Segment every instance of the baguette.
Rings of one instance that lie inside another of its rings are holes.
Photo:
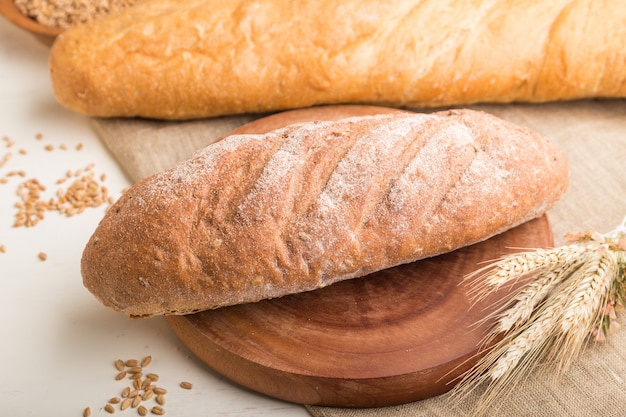
[[[262,134],[232,134],[196,153],[194,157],[169,170],[147,178],[133,185],[107,212],[85,247],[81,264],[84,285],[105,305],[133,317],[188,313],[308,291],[394,266],[443,253],[483,240],[545,213],[565,191],[569,179],[566,158],[550,142],[533,132],[479,111],[461,110],[424,114],[368,108],[368,116],[357,105],[352,113],[361,115],[334,120],[296,123]],[[307,110],[299,120],[327,120],[332,107]],[[268,126],[298,120],[292,111],[270,117]],[[262,131],[262,121],[252,123]]]
[[[539,102],[597,97],[626,97],[626,2],[552,0],[497,0],[493,1],[413,0],[372,1],[350,0],[256,1],[150,0],[106,18],[66,31],[55,41],[50,54],[51,81],[57,100],[66,107],[88,115],[103,117],[142,117],[164,119],[190,119],[232,114],[273,112],[322,104],[365,103],[407,108],[446,107],[481,102]]]

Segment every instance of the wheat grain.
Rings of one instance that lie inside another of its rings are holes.
[[[154,391],[152,390],[146,390],[143,395],[142,397],[144,401],[146,401],[153,397],[154,393]]]
[[[115,361],[114,365],[117,370],[121,372],[122,371],[124,370],[125,366],[124,362],[120,359],[119,359]]]
[[[140,405],[142,401],[142,397],[138,395],[139,396],[134,397],[131,403],[131,408],[135,408],[139,406]]]
[[[139,361],[135,359],[129,359],[125,361],[125,366],[128,367],[132,367],[139,366]]]
[[[130,374],[138,374],[142,372],[142,367],[138,366],[134,366],[127,368],[127,372]]]
[[[165,410],[162,407],[158,406],[154,406],[153,408],[152,406],[151,412],[156,415],[163,415],[165,414]]]
[[[120,406],[120,410],[125,410],[130,407],[131,403],[131,401],[129,398],[125,398],[122,402]]]

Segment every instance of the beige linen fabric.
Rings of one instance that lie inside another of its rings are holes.
[[[626,214],[626,100],[609,101],[589,101],[535,105],[482,105],[473,107],[533,129],[554,141],[568,157],[571,170],[570,186],[565,196],[549,213],[557,246],[562,243],[565,232],[593,229],[599,232],[608,232],[618,225]],[[615,417],[626,415],[626,329],[622,329],[605,343],[590,345],[567,373],[557,378],[553,375],[535,373],[499,404],[499,410],[489,410],[487,416],[558,416],[583,417],[592,416]],[[93,127],[133,181],[169,167],[238,126],[252,120],[255,116],[237,116],[233,117],[185,122],[170,122],[116,119],[110,120],[93,119]],[[448,393],[439,397],[404,405],[372,409],[348,409],[329,407],[305,406],[313,417],[385,417],[458,416],[470,415],[479,393],[475,392],[471,397],[461,402],[453,401]]]

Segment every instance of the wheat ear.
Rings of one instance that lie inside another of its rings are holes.
[[[466,278],[479,287],[473,294],[479,299],[483,299],[501,287],[524,278],[526,282],[509,297],[496,302],[495,309],[485,320],[491,320],[495,323],[485,339],[484,355],[472,369],[466,373],[453,392],[457,398],[462,398],[479,385],[487,383],[486,389],[475,411],[475,415],[481,415],[501,397],[511,392],[518,383],[536,366],[548,364],[556,367],[559,374],[568,367],[591,335],[599,329],[604,329],[607,321],[612,317],[605,310],[623,302],[626,292],[626,226],[609,237],[588,232],[574,235],[578,240],[568,245],[553,249],[545,249],[508,256],[492,264],[481,268]]]

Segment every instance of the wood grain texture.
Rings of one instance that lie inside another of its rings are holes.
[[[437,257],[382,271],[363,278],[345,281],[320,290],[184,316],[167,316],[166,320],[183,343],[208,366],[235,382],[255,391],[284,400],[304,404],[349,407],[380,407],[410,402],[442,394],[452,388],[457,377],[471,365],[489,323],[475,326],[490,310],[491,298],[471,307],[467,287],[462,278],[477,268],[478,263],[509,253],[509,248],[551,247],[553,240],[548,219],[544,216],[483,242]]]

